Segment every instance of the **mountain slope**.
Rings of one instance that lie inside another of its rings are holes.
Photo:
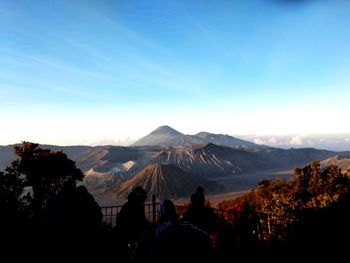
[[[295,167],[304,165],[314,160],[322,160],[335,155],[335,152],[313,149],[293,149],[289,150],[275,149],[267,149],[254,152],[246,150],[236,149],[215,145],[210,143],[203,145],[197,145],[190,147],[171,147],[163,148],[155,158],[156,163],[169,164],[175,164],[186,171],[206,178],[211,177],[235,175],[239,174],[241,175],[245,174],[270,170],[287,169],[294,169]]]
[[[321,164],[322,167],[328,166],[332,164],[336,165],[337,167],[341,169],[343,173],[347,173],[350,174],[350,154],[346,155],[337,155],[322,161]]]
[[[236,138],[232,136],[230,136],[226,134],[216,134],[205,132],[201,132],[195,135],[196,136],[202,139],[207,143],[212,143],[220,146],[224,146],[238,149],[243,148],[249,149],[250,148],[266,148],[266,146],[258,145],[252,142]]]
[[[215,188],[215,184],[213,183],[190,174],[181,169],[175,165],[171,164],[150,164],[131,179],[117,185],[118,186],[108,193],[112,195],[126,198],[135,186],[142,186],[147,192],[149,197],[153,194],[160,199],[164,199],[186,197],[190,196],[199,185],[211,190]]]
[[[6,167],[10,165],[12,161],[16,159],[16,156],[14,152],[13,145],[10,145],[6,146],[0,146],[0,171],[6,170],[5,169]]]

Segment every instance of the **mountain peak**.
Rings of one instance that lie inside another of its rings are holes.
[[[200,132],[194,135],[202,138],[203,138],[211,134],[208,132],[203,131],[201,132]]]
[[[134,143],[133,146],[165,146],[181,145],[184,143],[186,136],[178,131],[168,126],[164,125],[159,127],[158,128],[139,140]]]
[[[183,134],[169,126],[165,125],[164,125],[162,126],[161,126],[156,129],[149,134],[168,134],[177,135],[181,135]]]

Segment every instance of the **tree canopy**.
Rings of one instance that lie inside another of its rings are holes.
[[[9,216],[8,210],[20,215],[42,220],[48,204],[56,191],[63,186],[63,183],[68,180],[83,180],[84,174],[76,167],[75,162],[69,159],[66,154],[61,151],[55,151],[40,148],[38,144],[29,142],[22,142],[22,145],[14,145],[14,150],[17,157],[5,171],[0,173],[0,182],[1,214],[6,212]]]
[[[296,168],[294,177],[287,181],[283,179],[269,180],[261,180],[252,191],[235,200],[228,201],[220,203],[220,208],[232,211],[234,213],[240,213],[246,205],[254,208],[255,212],[259,213],[262,221],[270,226],[275,225],[280,229],[285,229],[282,233],[278,233],[280,239],[284,235],[289,235],[292,231],[287,227],[298,224],[302,224],[320,215],[326,218],[326,214],[329,218],[336,214],[344,213],[350,203],[350,178],[346,173],[342,173],[340,168],[334,165],[326,167],[321,167],[320,160],[300,168]],[[270,229],[268,234],[273,236],[277,234]],[[323,228],[327,227],[324,224]]]

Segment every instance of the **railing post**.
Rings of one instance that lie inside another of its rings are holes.
[[[153,223],[157,222],[156,221],[156,199],[154,193],[152,196],[152,210],[153,216],[152,214]]]
[[[117,225],[118,219],[118,208],[116,208],[115,221],[115,227]]]

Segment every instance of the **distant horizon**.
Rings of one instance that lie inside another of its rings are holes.
[[[82,138],[75,143],[73,140],[65,140],[63,139],[61,143],[57,143],[59,139],[48,142],[41,143],[40,140],[29,140],[31,138],[18,140],[17,142],[4,143],[0,143],[0,145],[10,145],[19,143],[23,141],[28,141],[48,145],[58,145],[62,146],[79,145],[93,146],[106,145],[124,146],[128,146],[132,144],[138,140],[154,131],[158,128],[162,126],[168,126],[181,133],[185,135],[195,135],[199,133],[204,132],[220,135],[226,135],[234,137],[240,139],[249,140],[246,138],[263,137],[289,137],[293,136],[308,137],[325,137],[323,138],[332,137],[337,137],[348,136],[350,141],[350,132],[336,133],[307,133],[303,134],[299,133],[271,134],[267,133],[263,134],[256,133],[258,134],[250,133],[252,134],[235,134],[228,132],[212,132],[209,130],[198,130],[198,132],[194,132],[190,133],[189,132],[185,132],[172,126],[164,124],[157,127],[149,131],[142,135],[136,136],[131,136],[119,137],[113,138],[113,137],[94,140],[87,138]],[[254,142],[254,140],[251,141],[257,144],[264,144],[262,143]],[[104,141],[108,141],[105,144]],[[67,142],[69,144],[64,144]]]
[[[257,144],[287,149],[292,148],[315,148],[339,151],[350,151],[350,133],[326,134],[273,134],[231,134],[227,132],[225,133],[215,133],[208,130],[203,130],[193,133],[187,133],[168,125],[160,125],[163,126],[168,126],[185,135],[194,135],[202,132],[206,132],[214,134],[219,134],[231,136],[240,139],[249,141]],[[64,143],[46,142],[34,140],[26,139],[11,143],[1,144],[0,145],[3,146],[18,144],[24,141],[28,141],[42,145],[67,146],[130,146],[138,140],[160,127],[161,126],[155,128],[146,134],[136,138],[126,137],[128,138],[115,138],[105,139],[102,141],[96,141],[84,142],[83,140],[79,143]]]
[[[20,1],[2,0],[0,14],[0,145],[14,144],[24,140],[57,145],[126,145],[149,133],[157,127],[166,124],[186,134],[193,134],[202,131],[248,137],[257,142],[275,142],[274,136],[295,135],[288,142],[301,145],[302,137],[315,134],[349,134],[350,130],[348,101],[350,97],[350,2],[341,0],[319,1],[253,0],[249,1],[227,0],[217,1],[165,1],[157,0],[150,2],[127,0],[114,1],[84,0]]]

